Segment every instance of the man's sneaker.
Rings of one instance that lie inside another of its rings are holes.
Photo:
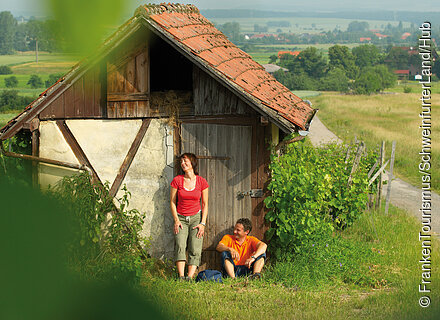
[[[261,274],[259,273],[255,273],[253,274],[248,278],[251,280],[257,280],[261,279]]]

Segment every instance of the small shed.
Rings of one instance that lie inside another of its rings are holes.
[[[232,43],[192,5],[152,4],[139,7],[133,16],[110,37],[94,55],[81,62],[55,84],[44,92],[21,113],[0,130],[0,139],[5,141],[24,129],[32,133],[32,159],[37,162],[38,183],[42,186],[55,183],[62,177],[76,172],[78,168],[87,168],[97,181],[110,181],[110,194],[117,197],[122,185],[126,184],[133,195],[129,205],[146,213],[143,234],[151,239],[150,254],[157,257],[171,257],[173,251],[172,218],[169,209],[169,183],[177,172],[176,157],[183,152],[194,152],[199,159],[200,173],[210,184],[210,198],[207,234],[204,240],[203,262],[214,261],[214,250],[218,241],[240,217],[250,217],[254,226],[252,234],[263,239],[265,230],[263,201],[268,180],[269,143],[279,143],[279,135],[301,130],[307,130],[315,112],[307,103],[293,94],[247,54]]]

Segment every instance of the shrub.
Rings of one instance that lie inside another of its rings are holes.
[[[11,74],[13,73],[11,68],[9,66],[3,65],[1,66],[0,67],[0,75],[6,75]]]
[[[404,86],[403,89],[404,93],[411,93],[412,92],[412,88],[408,86]]]
[[[129,282],[138,283],[142,270],[141,256],[147,256],[140,248],[141,245],[148,246],[147,241],[139,242],[139,233],[142,228],[144,216],[135,209],[127,209],[131,195],[124,185],[124,195],[118,200],[120,204],[119,210],[115,210],[112,198],[108,195],[109,187],[108,182],[103,186],[91,182],[90,176],[86,173],[82,174],[63,178],[59,185],[52,189],[52,194],[66,204],[74,215],[74,219],[79,228],[75,229],[75,236],[69,248],[72,266],[78,268],[84,276],[95,278],[111,278],[125,281],[130,278]],[[108,226],[109,213],[111,213],[111,222]]]
[[[39,88],[43,87],[43,82],[41,78],[37,75],[33,74],[34,75],[31,75],[27,83],[32,88]]]
[[[7,77],[4,79],[5,85],[8,88],[14,88],[18,86],[18,81],[16,76],[9,76],[11,77]]]
[[[45,81],[45,87],[48,88],[57,82],[63,75],[64,74],[59,73],[57,74],[50,74],[48,78],[49,79]]]
[[[368,196],[368,187],[367,172],[375,160],[371,153],[361,158],[359,169],[352,175],[352,183],[348,186],[348,180],[352,169],[355,152],[351,152],[347,163],[345,163],[346,150],[343,146],[333,145],[316,149],[304,143],[297,143],[289,145],[286,153],[279,157],[273,155],[270,167],[272,175],[268,188],[272,194],[264,200],[269,211],[266,215],[266,219],[272,224],[266,235],[272,251],[277,259],[285,257],[300,252],[305,244],[313,237],[329,236],[334,229],[342,229],[352,224],[364,210]]]
[[[15,110],[22,109],[26,106],[31,102],[34,101],[32,97],[19,96],[17,90],[3,90],[0,96],[0,111],[11,110]]]

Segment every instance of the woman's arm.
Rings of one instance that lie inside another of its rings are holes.
[[[205,231],[205,227],[207,219],[208,211],[208,189],[210,188],[204,188],[206,189],[202,190],[202,197],[201,195],[202,201],[202,212],[201,223],[197,225],[197,226],[193,229],[198,228],[197,238],[201,238],[204,235]]]
[[[173,187],[171,187],[170,190],[170,204],[171,212],[173,217],[174,223],[174,233],[177,234],[178,234],[180,227],[182,230],[182,226],[177,214],[177,189]]]

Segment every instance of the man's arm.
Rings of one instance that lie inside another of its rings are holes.
[[[256,246],[256,250],[253,252],[250,258],[246,260],[245,265],[250,268],[251,265],[255,260],[252,256],[257,257],[266,252],[267,246],[264,242],[260,241],[259,241]]]
[[[239,253],[234,249],[223,244],[224,243],[219,242],[219,243],[216,248],[217,251],[220,252],[228,251],[230,252],[233,259],[235,260],[239,260]]]

